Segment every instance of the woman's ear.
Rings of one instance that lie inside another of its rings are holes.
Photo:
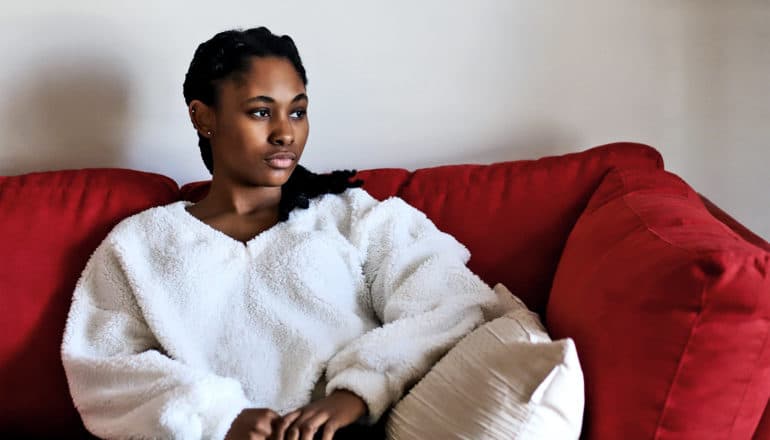
[[[216,119],[212,108],[199,100],[192,100],[188,106],[188,110],[189,116],[194,127],[200,135],[207,138],[211,138],[215,132]]]

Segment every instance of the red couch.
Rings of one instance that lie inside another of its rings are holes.
[[[442,229],[454,235],[472,251],[470,267],[491,285],[501,281],[543,317],[553,337],[574,337],[586,378],[586,410],[583,433],[588,439],[770,439],[770,343],[770,245],[703,198],[676,176],[663,170],[663,160],[655,149],[640,144],[618,143],[557,157],[482,165],[445,166],[418,170],[384,169],[361,171],[366,189],[378,199],[396,194],[426,213]],[[118,221],[141,210],[183,198],[198,199],[208,190],[205,181],[178,187],[174,181],[162,175],[122,169],[84,169],[0,177],[0,434],[68,438],[87,437],[70,399],[58,351],[72,290],[90,254]]]

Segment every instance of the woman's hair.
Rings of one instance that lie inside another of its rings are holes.
[[[252,57],[277,57],[286,59],[291,62],[304,85],[307,85],[307,76],[297,49],[292,39],[287,35],[279,36],[272,33],[265,26],[244,30],[229,30],[217,34],[209,40],[199,45],[195,52],[184,81],[183,92],[186,104],[197,99],[209,106],[216,106],[218,97],[218,85],[221,81],[247,74]],[[359,180],[351,182],[350,178],[355,175],[355,170],[342,170],[323,175],[313,173],[298,164],[289,179],[282,187],[282,196],[279,208],[279,220],[284,221],[294,207],[307,208],[310,199],[326,193],[340,194],[348,188],[361,186],[363,182]],[[209,139],[198,133],[198,143],[203,161],[209,172],[213,174],[213,156]]]

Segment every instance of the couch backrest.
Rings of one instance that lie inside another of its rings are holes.
[[[116,223],[128,216],[152,206],[169,203],[180,198],[175,181],[161,175],[118,169],[99,169],[38,173],[0,178],[0,332],[0,433],[46,437],[55,435],[70,438],[83,429],[70,398],[60,356],[61,338],[73,290],[89,256]]]
[[[543,316],[555,271],[569,233],[603,177],[610,168],[663,168],[662,158],[654,148],[638,144],[623,143],[603,146],[578,153],[543,158],[538,160],[505,162],[488,165],[457,165],[416,170],[398,190],[397,195],[427,214],[439,228],[453,235],[468,247],[472,256],[468,266],[489,284],[503,283],[532,309]]]

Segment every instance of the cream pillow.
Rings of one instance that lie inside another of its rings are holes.
[[[465,337],[442,358],[394,407],[387,423],[387,437],[393,440],[463,439],[470,440],[497,439],[577,439],[580,435],[584,405],[584,382],[574,343],[570,338],[552,342],[536,315],[499,283],[494,289],[500,299],[497,307],[484,311],[488,319],[496,318],[484,324]]]

